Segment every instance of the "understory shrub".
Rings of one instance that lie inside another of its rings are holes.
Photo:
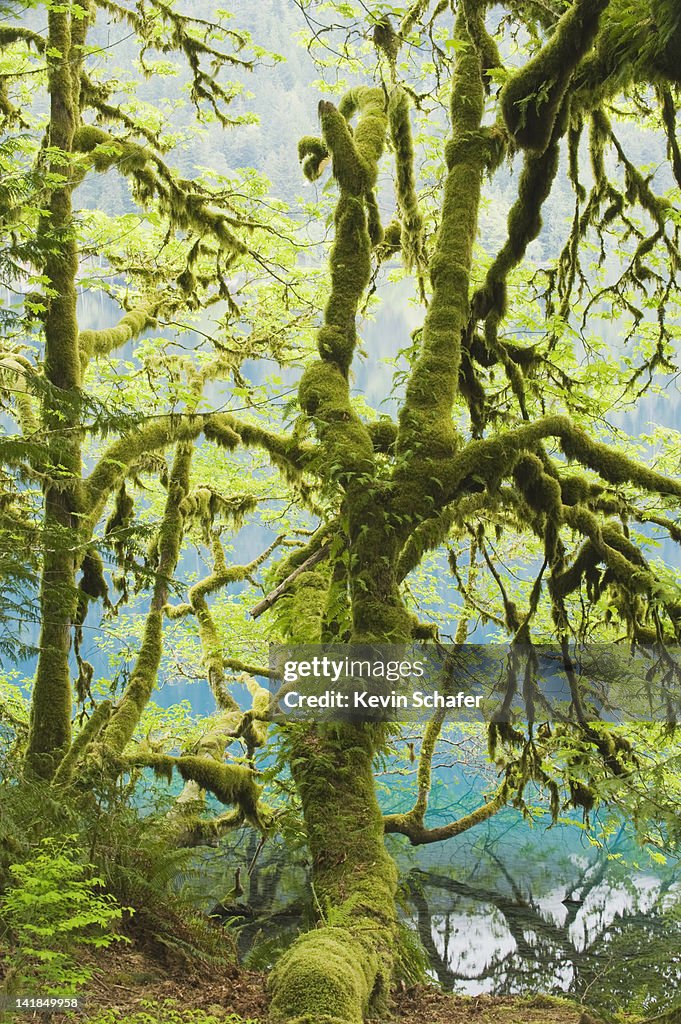
[[[2,957],[6,972],[3,987],[9,992],[29,989],[48,995],[72,995],[92,977],[93,969],[82,961],[83,948],[105,948],[125,938],[114,931],[128,908],[121,907],[112,894],[102,891],[104,883],[92,865],[79,862],[73,835],[62,839],[44,838],[36,855],[21,863],[9,866],[10,883],[0,898],[0,919],[9,942],[10,951]]]

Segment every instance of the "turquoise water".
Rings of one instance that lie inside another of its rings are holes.
[[[623,824],[595,816],[588,831],[580,819],[553,827],[539,805],[531,822],[510,808],[483,825],[445,842],[413,849],[404,837],[388,836],[386,842],[400,869],[400,903],[403,920],[418,936],[427,956],[430,976],[449,991],[470,995],[546,994],[569,995],[606,1014],[625,1009],[656,1013],[673,1003],[681,978],[681,870],[676,862],[661,864],[634,843]],[[299,931],[314,922],[314,910],[304,849],[292,850],[274,839],[259,850],[255,836],[231,836],[220,850],[201,852],[197,878],[187,881],[204,910],[231,890],[237,866],[249,917],[238,918],[239,908],[233,908],[232,926],[239,928],[240,952],[248,964],[265,970]],[[434,825],[478,805],[486,776],[473,765],[441,771],[435,797]],[[384,790],[383,797],[389,810],[409,807],[408,797],[400,785],[399,792]]]

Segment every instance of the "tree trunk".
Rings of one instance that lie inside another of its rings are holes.
[[[39,776],[49,778],[70,744],[72,697],[69,657],[72,625],[76,609],[75,575],[78,562],[79,498],[81,483],[81,453],[78,427],[81,377],[76,309],[76,279],[78,264],[71,203],[72,185],[68,160],[78,119],[78,82],[87,18],[72,19],[69,3],[48,12],[48,75],[50,98],[49,146],[62,156],[51,159],[50,172],[62,181],[53,189],[37,238],[45,253],[44,272],[49,284],[45,325],[45,377],[48,385],[43,402],[43,424],[47,434],[47,460],[44,505],[43,559],[40,595],[41,626],[39,655],[34,688],[27,759],[29,769]]]
[[[377,1015],[385,1011],[392,973],[392,953],[396,924],[395,896],[398,871],[384,847],[382,815],[376,798],[373,768],[376,726],[331,725],[322,727],[303,727],[295,737],[291,767],[302,802],[313,865],[312,877],[314,895],[321,921],[320,926],[299,938],[276,966],[272,978],[272,1020],[304,1024],[359,1024],[368,1013]]]

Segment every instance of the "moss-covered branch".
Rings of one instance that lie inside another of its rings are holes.
[[[103,173],[113,166],[132,181],[135,198],[144,206],[154,203],[177,230],[193,230],[199,237],[210,236],[226,253],[243,254],[248,251],[246,244],[234,231],[236,220],[224,210],[214,205],[213,196],[192,182],[179,179],[151,147],[119,138],[94,125],[80,125],[74,136],[74,151],[82,153],[88,165]]]
[[[104,744],[115,753],[120,755],[130,740],[154,688],[162,653],[163,609],[168,600],[170,583],[178,562],[184,531],[184,518],[181,511],[181,504],[189,488],[189,478],[193,449],[191,442],[182,442],[177,447],[168,486],[168,494],[158,537],[158,562],[154,586],[139,653],[129,681],[103,733]]]
[[[45,39],[38,33],[28,28],[16,25],[0,25],[0,50],[3,50],[19,42],[24,42],[30,45],[38,52],[43,53],[46,47]]]
[[[257,618],[274,605],[281,595],[291,587],[298,577],[310,570],[329,555],[332,541],[326,541],[306,559],[292,570],[290,574],[251,609],[250,614],[253,619]]]
[[[203,660],[211,690],[218,706],[229,711],[239,711],[238,704],[225,688],[223,646],[206,598],[227,585],[249,578],[282,541],[283,537],[276,538],[268,548],[248,564],[227,567],[220,537],[215,533],[212,538],[212,546],[214,563],[212,573],[191,587],[188,596],[188,603],[177,606],[166,606],[165,613],[171,620],[193,614],[198,624]]]
[[[276,434],[254,425],[241,422],[229,414],[215,414],[199,415],[188,413],[159,417],[122,436],[105,451],[85,482],[85,499],[88,516],[94,527],[109,496],[126,477],[131,467],[146,453],[165,448],[177,441],[195,440],[202,433],[209,440],[228,450],[233,450],[241,443],[247,446],[260,447],[269,454],[273,462],[286,476],[298,479],[309,456],[307,449],[294,440]]]
[[[438,492],[447,498],[447,503],[466,491],[478,491],[485,487],[495,491],[501,480],[510,475],[519,456],[524,452],[533,450],[540,441],[553,437],[559,440],[561,449],[567,459],[593,470],[610,484],[630,483],[642,490],[665,495],[681,496],[681,482],[666,476],[624,455],[611,446],[591,439],[587,433],[566,416],[557,415],[545,417],[489,439],[471,441],[453,458],[440,466]]]
[[[387,547],[385,531],[387,496],[384,484],[376,482],[376,465],[372,435],[355,410],[350,398],[348,376],[357,341],[356,320],[359,304],[371,276],[371,247],[379,244],[383,235],[378,220],[374,190],[388,126],[385,98],[382,90],[363,87],[348,92],[337,109],[327,101],[320,104],[323,142],[332,159],[339,195],[334,218],[335,237],[330,256],[331,290],[325,311],[324,324],[317,335],[320,359],[307,368],[300,382],[299,401],[304,412],[313,417],[320,441],[325,477],[345,492],[343,519],[350,553],[351,571],[349,575],[355,640],[369,637],[398,640],[410,636],[411,620],[403,606],[393,572],[393,560]],[[347,122],[357,113],[358,119],[354,134]],[[328,590],[328,582],[321,578],[315,582]],[[303,574],[300,581],[313,582]]]
[[[54,786],[60,786],[70,783],[78,766],[86,755],[91,744],[95,742],[108,721],[112,711],[112,703],[108,700],[103,700],[97,705],[87,721],[82,727],[59,765],[52,781]]]
[[[539,154],[532,152],[526,153],[518,187],[518,195],[508,214],[508,237],[487,271],[484,284],[476,293],[472,302],[473,318],[486,320],[486,337],[487,349],[500,357],[497,335],[498,323],[506,314],[507,280],[510,272],[521,263],[531,242],[538,237],[542,226],[541,208],[549,195],[558,169],[560,146],[560,141],[565,129],[565,120],[558,116],[552,136],[544,150]]]
[[[203,418],[190,414],[160,417],[122,436],[107,448],[85,482],[85,493],[86,505],[93,528],[100,517],[107,499],[126,477],[132,465],[144,454],[165,448],[177,441],[191,441],[198,437],[204,428]],[[223,443],[234,449],[238,444],[238,437],[231,431],[222,434]]]
[[[130,341],[135,340],[148,328],[154,325],[152,306],[127,311],[116,326],[105,329],[81,331],[79,337],[81,359],[84,366],[92,356],[101,356],[110,354]]]
[[[440,227],[429,267],[433,293],[422,330],[421,349],[408,381],[405,401],[401,412],[397,445],[398,463],[396,478],[400,488],[399,517],[404,524],[432,511],[429,500],[433,477],[439,477],[438,462],[452,457],[457,441],[452,419],[452,411],[458,388],[462,335],[469,318],[469,288],[473,247],[476,234],[483,173],[503,155],[503,138],[497,130],[481,126],[484,104],[483,60],[472,36],[484,33],[482,5],[460,4],[453,35],[459,50],[453,79],[450,105],[451,135],[445,147],[447,169]],[[469,31],[468,17],[475,26],[475,32]]]
[[[412,817],[408,814],[397,814],[389,815],[384,818],[384,827],[387,834],[401,834],[407,836],[413,845],[424,845],[453,838],[488,820],[501,810],[506,805],[506,792],[500,789],[491,799],[475,810],[460,818],[445,825],[430,829],[424,826],[416,817]]]
[[[501,107],[507,125],[519,146],[541,152],[546,148],[553,132],[554,125],[576,67],[591,47],[596,37],[602,12],[607,8],[609,0],[575,0],[555,26],[549,39],[535,56],[514,74],[505,85],[501,95]]]
[[[175,756],[150,752],[141,749],[129,752],[120,764],[132,767],[149,767],[169,780],[172,775],[173,770],[177,770],[184,780],[196,783],[201,789],[211,793],[225,806],[236,805],[242,813],[245,819],[257,827],[262,827],[258,804],[261,788],[256,782],[253,771],[248,767],[221,763],[210,757],[189,755]]]

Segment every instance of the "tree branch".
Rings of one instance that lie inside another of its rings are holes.
[[[497,813],[506,805],[506,792],[503,786],[487,803],[459,819],[446,825],[430,829],[425,827],[413,813],[388,815],[384,817],[384,829],[386,834],[401,834],[408,837],[412,845],[425,845],[455,837],[489,819]]]

